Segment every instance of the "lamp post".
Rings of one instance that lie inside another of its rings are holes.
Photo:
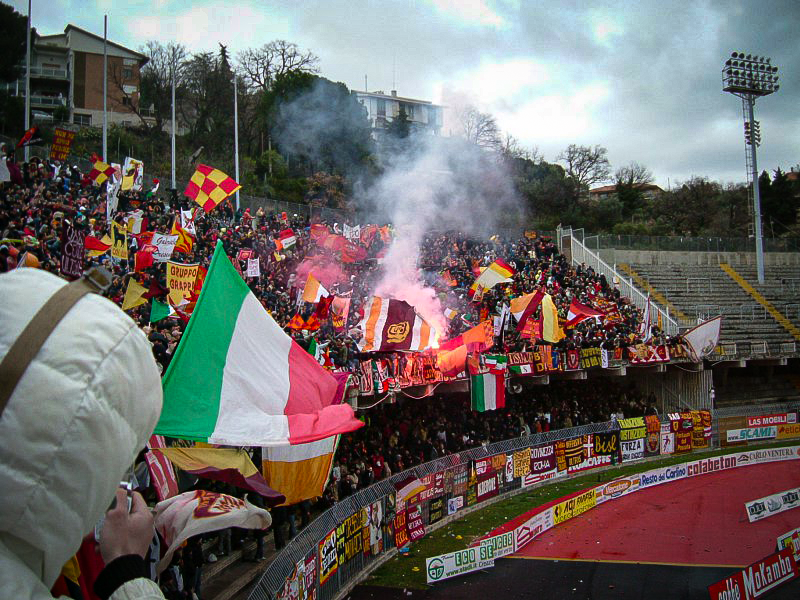
[[[756,254],[758,282],[764,284],[764,262],[759,185],[756,148],[761,143],[760,125],[754,118],[754,108],[756,98],[769,95],[779,90],[778,77],[778,67],[771,64],[771,58],[737,52],[733,52],[723,67],[722,72],[723,91],[736,95],[742,99],[745,136],[747,173],[752,185],[754,220],[754,234],[756,245]]]

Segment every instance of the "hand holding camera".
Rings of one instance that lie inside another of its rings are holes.
[[[116,492],[116,503],[106,514],[99,542],[99,549],[103,559],[106,564],[121,556],[135,554],[144,558],[147,552],[153,536],[153,525],[154,519],[151,512],[140,493],[134,492],[129,495],[130,491],[124,488],[119,488]]]

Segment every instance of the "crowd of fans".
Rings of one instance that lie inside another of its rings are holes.
[[[645,399],[632,388],[623,388],[609,380],[593,380],[589,386],[586,382],[566,382],[537,387],[536,393],[509,397],[505,410],[487,413],[471,413],[467,398],[455,396],[424,400],[401,399],[395,404],[380,405],[362,413],[367,426],[342,438],[322,505],[328,505],[362,487],[427,460],[486,443],[542,431],[610,419],[611,415],[638,416],[652,409],[652,398]],[[266,212],[263,207],[236,211],[229,199],[207,214],[189,199],[174,193],[147,194],[147,184],[142,192],[120,193],[118,209],[112,218],[122,223],[127,212],[141,210],[143,230],[169,232],[180,210],[196,209],[196,239],[190,252],[174,256],[173,260],[208,267],[218,239],[234,261],[241,249],[252,249],[260,259],[260,277],[244,277],[252,291],[282,328],[298,313],[307,318],[316,307],[297,301],[305,282],[298,274],[309,259],[319,255],[329,273],[331,293],[352,299],[347,324],[337,330],[325,319],[316,332],[286,330],[306,348],[311,335],[327,349],[333,368],[354,371],[359,362],[357,324],[381,274],[381,261],[389,242],[376,235],[365,250],[363,261],[343,262],[318,247],[311,235],[311,221],[304,216]],[[451,338],[495,313],[513,298],[543,288],[550,294],[563,318],[573,298],[588,305],[597,296],[615,304],[620,318],[602,327],[591,319],[568,331],[559,348],[597,347],[616,348],[636,343],[641,314],[604,276],[585,266],[572,266],[549,238],[477,239],[459,232],[434,232],[426,234],[418,262],[420,278],[434,287],[443,306],[457,312],[443,338]],[[25,164],[8,163],[12,181],[0,185],[0,272],[10,271],[22,263],[59,274],[62,248],[61,232],[65,223],[98,240],[108,232],[105,189],[74,165],[53,163],[35,158]],[[148,289],[147,297],[167,302],[167,282],[162,262],[134,273],[132,261],[113,262],[108,253],[86,260],[85,267],[98,263],[113,272],[113,282],[105,295],[121,306],[130,277]],[[169,318],[151,324],[149,302],[127,312],[149,336],[157,362],[166,369],[185,327],[185,319]],[[177,558],[162,584],[175,597],[198,591],[203,554],[194,541]],[[490,264],[499,257],[516,269],[512,282],[489,289],[478,303],[470,301],[467,292],[480,268]],[[310,519],[309,505],[276,512],[274,527],[295,530],[295,509],[303,525]],[[492,350],[508,352],[530,349],[538,340],[523,339],[511,329]],[[292,247],[279,249],[275,241],[284,230],[291,229],[298,240]],[[140,244],[135,236],[129,236],[129,257],[133,257]],[[230,551],[230,537],[223,537],[215,553]],[[277,547],[285,543],[282,530],[275,535]],[[260,538],[257,558],[263,557],[263,542]]]

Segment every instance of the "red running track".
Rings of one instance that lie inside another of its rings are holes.
[[[800,507],[751,523],[747,519],[744,502],[800,486],[800,461],[791,460],[737,468],[660,485],[607,502],[542,534],[515,556],[533,558],[705,566],[729,566],[744,567],[775,551],[777,536],[800,526]]]

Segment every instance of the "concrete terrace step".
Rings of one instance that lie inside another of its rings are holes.
[[[723,325],[721,333],[721,342],[726,343],[748,344],[752,342],[766,342],[771,350],[794,340],[791,332],[777,321],[772,314],[718,265],[654,265],[631,264],[630,267],[639,279],[661,294],[666,301],[686,317],[680,321],[685,325],[692,324],[700,317],[705,318],[719,314],[723,314]],[[791,326],[800,323],[800,305],[797,309],[796,319],[792,318],[791,309],[788,315],[780,309],[792,298],[789,294],[780,295],[781,301],[770,302],[770,295],[756,289]],[[796,266],[770,270],[774,277],[769,280],[769,290],[787,287],[780,280],[800,271]],[[743,274],[755,276],[755,268],[742,268]]]

